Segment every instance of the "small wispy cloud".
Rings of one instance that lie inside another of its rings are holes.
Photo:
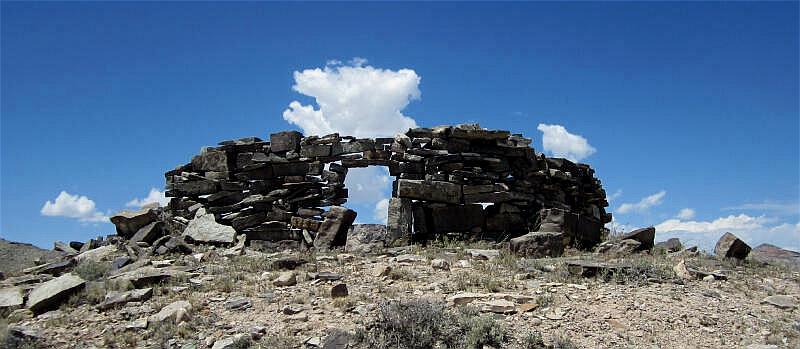
[[[683,220],[688,220],[694,218],[696,213],[694,209],[688,208],[684,208],[680,210],[676,216],[676,218]]]
[[[728,211],[755,211],[770,212],[775,214],[792,215],[800,215],[800,202],[785,202],[765,201],[758,203],[747,203],[735,206],[726,207],[721,210]]]
[[[126,207],[141,207],[147,204],[153,203],[157,203],[163,207],[167,205],[170,200],[165,196],[165,192],[159,190],[155,188],[151,188],[147,196],[141,199],[135,198],[126,203]]]
[[[665,189],[656,193],[643,198],[639,202],[633,203],[624,203],[619,206],[615,211],[615,212],[620,214],[624,214],[632,212],[641,212],[646,210],[654,206],[660,205],[663,201],[666,194]]]

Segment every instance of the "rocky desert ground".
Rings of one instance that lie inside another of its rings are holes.
[[[661,244],[650,250],[628,253],[617,249],[591,253],[567,250],[562,257],[530,259],[511,254],[506,243],[468,242],[443,239],[424,246],[384,248],[380,242],[386,227],[375,225],[355,225],[345,247],[326,252],[252,248],[241,243],[235,246],[187,245],[160,255],[149,253],[133,254],[124,241],[95,243],[100,246],[78,254],[61,252],[54,258],[51,251],[24,270],[10,270],[6,264],[0,294],[2,342],[10,348],[371,348],[799,348],[800,344],[797,298],[800,293],[800,274],[793,261],[771,259],[758,248],[746,259],[719,259],[701,252]]]

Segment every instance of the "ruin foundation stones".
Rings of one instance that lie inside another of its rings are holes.
[[[165,210],[169,218],[162,230],[183,232],[189,240],[232,243],[236,236],[244,235],[251,244],[313,247],[323,249],[344,245],[357,212],[343,207],[349,193],[344,184],[349,169],[373,166],[385,166],[393,178],[387,225],[391,244],[398,245],[450,235],[456,238],[514,238],[533,232],[551,233],[565,245],[588,249],[600,243],[604,223],[611,222],[605,192],[590,166],[538,154],[530,146],[531,140],[504,130],[486,130],[475,124],[411,129],[392,138],[357,138],[333,134],[322,136],[304,136],[295,130],[271,134],[268,141],[255,137],[220,142],[218,147],[205,148],[188,163],[165,173],[167,196],[172,198]],[[124,217],[130,224],[117,224],[121,236],[133,236],[140,228],[133,217]]]

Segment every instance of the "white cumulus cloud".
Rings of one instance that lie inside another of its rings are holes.
[[[294,91],[315,98],[316,106],[302,104],[298,101],[292,101],[283,113],[283,117],[287,122],[299,126],[306,135],[322,135],[337,132],[343,135],[362,137],[390,136],[416,126],[416,122],[411,118],[403,114],[402,110],[413,100],[420,98],[419,84],[421,79],[412,68],[395,70],[376,68],[367,64],[364,58],[354,58],[346,65],[342,65],[340,61],[332,60],[324,67],[294,72]]]
[[[374,219],[379,223],[386,224],[388,220],[388,215],[389,199],[385,198],[378,201],[375,205],[374,213],[373,211]]]
[[[539,124],[537,129],[543,133],[542,140],[544,150],[557,157],[562,157],[577,162],[595,153],[596,149],[589,144],[586,138],[575,134],[569,133],[566,128],[560,125],[555,125]]]
[[[61,191],[54,201],[47,200],[39,212],[45,216],[56,216],[74,218],[84,222],[99,222],[108,221],[109,217],[98,211],[94,201],[85,196],[68,194],[66,191]]]
[[[694,217],[696,213],[693,209],[689,208],[682,208],[676,216],[676,218],[684,220],[688,220],[694,218]]]
[[[663,201],[663,199],[666,195],[666,191],[662,190],[662,191],[643,198],[639,202],[633,203],[623,203],[617,208],[615,212],[620,214],[624,214],[632,212],[639,212],[644,211],[654,206],[660,205]]]
[[[169,201],[169,199],[165,196],[165,192],[157,190],[156,188],[151,188],[147,196],[141,199],[135,198],[125,204],[128,207],[141,207],[147,204],[153,203],[157,203],[162,207],[166,206]]]

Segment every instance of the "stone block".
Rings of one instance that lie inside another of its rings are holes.
[[[412,215],[411,200],[404,198],[389,198],[387,225],[390,239],[390,244],[404,244],[410,242],[412,230]]]
[[[348,230],[354,221],[357,215],[355,211],[342,207],[336,206],[332,206],[329,211],[323,214],[324,220],[320,225],[318,232],[314,241],[314,247],[318,249],[328,249],[337,246],[344,246],[346,243]]]
[[[303,135],[299,132],[295,131],[285,131],[276,133],[270,135],[270,148],[271,152],[278,153],[290,151],[299,151],[300,142]]]
[[[397,184],[397,191],[398,197],[456,204],[460,204],[462,200],[461,185],[439,181],[412,180],[400,179]]]

